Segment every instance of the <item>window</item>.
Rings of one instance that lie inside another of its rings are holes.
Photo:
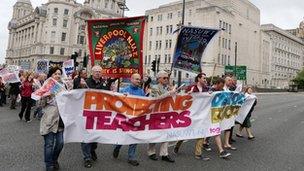
[[[173,25],[170,25],[170,33],[173,33]]]
[[[63,42],[66,41],[66,33],[63,32],[61,38],[62,43]]]
[[[168,21],[170,19],[172,19],[172,13],[168,13],[167,16]]]
[[[171,54],[168,54],[168,63],[171,63]]]
[[[193,15],[192,14],[192,10],[190,8],[189,12],[189,16]]]
[[[229,34],[231,34],[231,24],[229,24]]]
[[[54,31],[52,31],[51,34],[51,41],[55,41],[54,40],[56,36],[56,32]]]
[[[64,10],[64,15],[68,15],[69,14],[69,10],[67,9]]]
[[[61,48],[60,51],[60,55],[64,55],[65,48]]]
[[[150,17],[150,22],[153,22],[153,16]]]
[[[160,28],[160,35],[162,35],[162,25]]]
[[[189,73],[186,73],[186,78],[189,78]]]
[[[68,20],[64,19],[63,22],[63,27],[66,28],[67,28],[67,26]]]
[[[166,28],[166,34],[169,34],[169,25],[167,25]]]
[[[58,8],[54,8],[54,13],[57,14],[58,14]]]
[[[172,46],[172,40],[169,40],[169,48],[173,47]]]
[[[227,39],[225,39],[225,49],[227,49]]]
[[[222,39],[222,48],[224,48],[225,43],[225,39],[223,37]]]
[[[152,41],[149,41],[149,50],[153,49],[152,48]]]
[[[191,26],[192,23],[190,22],[188,22],[188,26]]]
[[[54,54],[54,47],[50,47],[50,54]]]
[[[158,41],[156,41],[155,51],[156,50],[158,49]]]
[[[221,37],[219,37],[219,44],[218,42],[220,48],[221,44]]]
[[[112,0],[111,7],[111,9],[114,9],[115,4],[116,3]]]
[[[221,64],[224,65],[224,55],[222,53],[222,60]]]
[[[57,26],[57,18],[53,18],[52,26],[53,24],[53,26]]]
[[[147,56],[145,56],[145,60],[144,62],[146,65],[147,61]]]
[[[219,28],[222,28],[222,21],[220,19],[219,24]]]
[[[165,63],[167,63],[167,54],[165,54]]]
[[[229,40],[228,43],[228,49],[231,50],[231,40]]]
[[[226,23],[224,22],[223,22],[223,29],[226,29],[225,25],[226,27]]]
[[[149,55],[148,58],[148,62],[150,65],[151,61],[151,55]]]
[[[161,14],[159,15],[158,16],[158,21],[162,21],[162,14]]]
[[[153,32],[153,28],[150,28],[150,36],[152,36]]]
[[[159,33],[159,27],[156,27],[156,35],[160,34]]]
[[[162,43],[162,41],[159,41],[159,49],[161,49]]]
[[[77,44],[79,44],[83,45],[85,43],[84,40],[85,42],[85,37],[82,35],[78,35]]]
[[[105,8],[108,8],[109,0],[105,0]]]
[[[165,49],[167,49],[169,44],[169,42],[170,41],[166,40],[165,47]]]
[[[181,17],[181,11],[178,11],[178,17]]]
[[[218,64],[220,64],[220,54],[218,54]]]
[[[224,65],[228,64],[227,63],[227,55],[225,55],[224,58]]]

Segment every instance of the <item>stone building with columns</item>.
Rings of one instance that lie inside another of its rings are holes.
[[[34,69],[37,59],[47,59],[55,62],[64,61],[70,58],[71,54],[77,52],[80,56],[78,60],[82,61],[82,58],[88,51],[86,36],[86,20],[93,18],[110,18],[121,17],[123,14],[123,9],[120,5],[125,4],[125,0],[87,0],[82,4],[76,2],[76,0],[48,0],[48,2],[37,7],[33,8],[30,0],[17,0],[13,8],[13,16],[8,25],[9,33],[9,38],[6,56],[6,63],[9,64],[19,65],[24,69]]]
[[[209,45],[202,61],[202,70],[209,76],[220,76],[224,74],[224,67],[227,65],[234,65],[236,60],[237,65],[247,65],[247,83],[252,85],[261,86],[262,82],[261,76],[260,41],[260,10],[248,0],[186,0],[185,21],[184,25],[188,25],[200,27],[206,27],[217,28],[221,30]],[[166,4],[154,9],[147,10],[145,14],[149,17],[147,23],[145,35],[144,60],[146,72],[153,76],[153,72],[150,70],[152,61],[159,58],[160,60],[160,69],[170,70],[171,68],[174,48],[177,36],[174,32],[180,25],[182,17],[182,0]],[[183,80],[193,81],[193,76],[189,73],[183,71],[182,76]],[[177,72],[173,70],[172,77],[177,80]],[[237,59],[235,60],[236,55]]]
[[[261,34],[262,48],[261,52],[262,60],[262,69],[266,73],[263,77],[262,82],[263,87],[283,88],[287,88],[291,84],[291,80],[295,78],[298,72],[302,70],[304,65],[304,40],[292,34],[288,31],[282,29],[272,24],[266,24],[261,26]]]

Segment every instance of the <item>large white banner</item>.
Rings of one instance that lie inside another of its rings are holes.
[[[108,91],[85,89],[81,90],[74,90],[61,93],[56,96],[58,106],[61,117],[65,125],[64,136],[65,143],[76,142],[96,142],[108,144],[120,144],[124,145],[138,143],[152,143],[190,139],[214,136],[220,134],[222,131],[231,127],[230,122],[235,121],[235,117],[245,100],[245,96],[239,93],[233,92],[202,93],[171,96],[164,96],[160,98],[156,98],[140,97],[128,95],[128,96]]]

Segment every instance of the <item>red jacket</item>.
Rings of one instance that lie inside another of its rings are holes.
[[[33,83],[32,83],[27,80],[23,82],[21,88],[21,96],[24,97],[31,97],[31,95],[33,92]]]
[[[194,85],[191,85],[186,88],[186,92],[190,92],[193,88],[193,92],[200,92],[200,91],[196,84],[192,84]],[[208,87],[203,87],[201,92],[208,92],[209,88],[208,90]]]

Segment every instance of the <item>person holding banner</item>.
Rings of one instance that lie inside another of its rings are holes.
[[[193,85],[188,86],[186,90],[187,93],[191,93],[208,92],[209,90],[209,89],[207,85],[206,74],[204,73],[199,73],[195,78],[195,84]],[[200,138],[196,140],[195,151],[195,158],[201,160],[207,161],[211,159],[208,157],[203,157],[202,154],[202,150],[203,146],[204,138]],[[179,140],[181,141],[178,141],[174,149],[174,152],[177,154],[183,142],[183,140]]]
[[[232,139],[233,127],[235,126],[232,126],[231,129],[225,130],[224,138],[225,140],[224,144],[224,148],[235,151],[236,150],[238,149],[232,146],[231,145],[232,142],[234,142],[236,141]],[[225,79],[225,85],[223,89],[225,91],[234,91],[236,87],[234,86],[234,82],[232,78],[228,76]]]
[[[214,139],[217,146],[218,150],[220,154],[219,156],[224,159],[230,156],[232,154],[224,150],[222,144],[221,136],[220,134],[215,136],[214,135]],[[219,78],[214,82],[216,83],[212,86],[210,90],[213,92],[222,91],[223,91],[224,86],[225,84],[225,80],[223,78]]]
[[[120,93],[122,93],[126,95],[131,94],[129,95],[141,96],[145,96],[145,92],[141,88],[140,86],[141,82],[141,76],[138,74],[133,74],[131,77],[131,85],[130,85],[126,87],[121,90],[120,89]],[[139,164],[135,157],[136,148],[137,144],[131,144],[130,146],[129,144],[128,157],[128,163],[129,163],[134,166],[138,166]],[[121,145],[115,145],[113,153],[113,157],[116,158],[118,157],[120,149],[123,146]]]
[[[47,95],[42,97],[41,101],[42,101],[43,110],[44,114],[41,119],[40,126],[40,133],[44,138],[44,158],[46,169],[48,171],[54,170],[58,170],[59,168],[58,158],[63,148],[64,143],[63,136],[64,125],[59,114],[59,112],[55,97],[55,95],[51,93]],[[61,79],[62,71],[59,67],[55,67],[50,69],[48,74],[48,78],[52,78],[60,84],[61,84]]]
[[[240,124],[239,122],[240,127],[239,128],[238,133],[236,133],[236,136],[240,138],[243,138],[242,133],[243,129],[245,129],[247,133],[248,140],[253,140],[255,138],[253,134],[252,135],[251,126],[251,120],[250,122],[251,115],[257,103],[257,100],[255,100],[254,103],[246,117],[243,123],[244,124]],[[247,97],[251,95],[253,91],[252,87],[248,86],[245,90],[245,97]]]
[[[86,87],[92,89],[97,89],[110,90],[111,84],[117,80],[115,79],[109,79],[105,80],[101,78],[102,68],[98,65],[97,65],[92,68],[92,75],[86,81],[84,85],[84,82],[82,87]],[[84,166],[87,168],[91,168],[93,163],[92,161],[96,161],[97,159],[97,155],[95,151],[97,148],[97,143],[81,143],[81,148],[83,153],[84,159]],[[81,80],[80,83],[82,83]]]
[[[34,90],[33,85],[33,73],[29,72],[25,74],[25,78],[21,85],[21,110],[19,114],[20,121],[21,120],[22,120],[24,112],[25,112],[25,120],[27,123],[31,122],[30,118],[32,103],[31,94],[32,94]]]
[[[154,97],[158,97],[168,93],[171,94],[175,93],[175,89],[170,89],[168,85],[169,85],[169,74],[165,71],[160,71],[159,73],[158,71],[157,77],[158,85],[152,88],[151,96]],[[171,158],[171,157],[168,153],[168,142],[162,142],[160,148],[160,155],[162,160],[167,162],[171,162],[171,163],[175,162],[175,160]],[[154,143],[150,143],[148,146],[148,152],[147,150],[150,159],[155,161],[159,159],[158,158],[156,155],[156,144]]]

